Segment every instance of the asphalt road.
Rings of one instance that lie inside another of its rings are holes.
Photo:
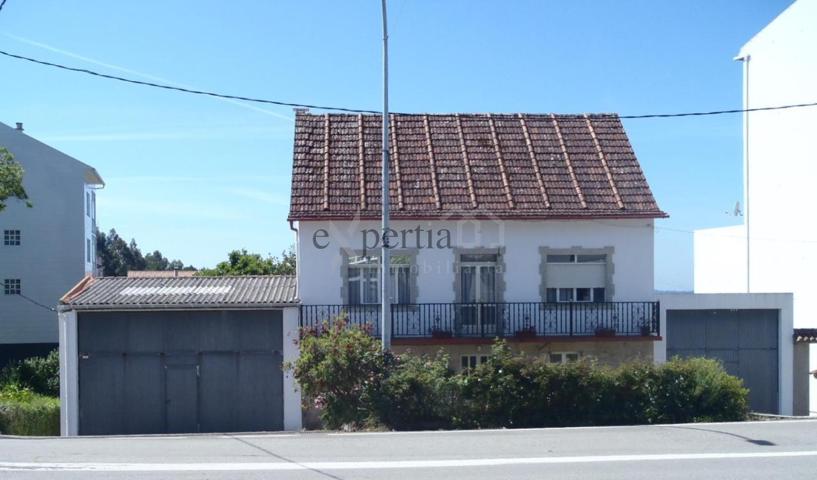
[[[812,479],[817,478],[817,420],[625,427],[390,433],[326,433],[75,438],[22,438],[0,437],[0,478],[5,479],[167,479],[399,479],[434,478],[479,480],[504,478],[527,479],[555,478],[562,479]]]

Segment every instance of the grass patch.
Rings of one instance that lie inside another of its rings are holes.
[[[0,388],[0,433],[8,435],[41,436],[55,436],[60,434],[60,404],[58,398],[37,394],[26,388],[22,388],[14,384],[8,384]]]

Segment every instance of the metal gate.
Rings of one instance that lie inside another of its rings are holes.
[[[667,310],[667,358],[675,356],[687,357],[694,356],[704,356],[721,360],[729,373],[742,378],[749,391],[750,410],[767,413],[779,413],[778,326],[778,310],[747,309],[743,310]]]
[[[79,373],[79,434],[137,434],[283,430],[282,311],[235,311],[88,312],[79,314],[78,321]]]

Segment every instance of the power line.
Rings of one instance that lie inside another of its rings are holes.
[[[379,113],[372,110],[357,109],[341,107],[326,106],[311,104],[304,104],[257,98],[184,88],[163,84],[132,79],[113,75],[106,74],[83,68],[72,67],[15,54],[0,50],[0,54],[13,58],[59,69],[81,73],[117,81],[192,94],[244,101],[256,103],[269,104],[281,106],[327,110],[340,111],[354,113]]]
[[[116,81],[191,94],[227,99],[289,107],[357,113],[371,113],[376,114],[381,112],[373,110],[289,102],[213,92],[209,91],[192,89],[133,79],[119,76],[106,74],[87,69],[69,66],[37,59],[0,50],[0,54],[12,58],[63,70],[85,74]],[[817,102],[801,103],[743,109],[732,109],[694,112],[664,113],[633,115],[620,115],[619,119],[648,119],[708,116],[800,108],[817,106]],[[1,0],[0,9],[6,0]]]
[[[7,0],[3,0],[1,1],[0,2],[0,11],[2,11],[3,7],[4,7]]]
[[[52,312],[56,312],[57,310],[55,308],[47,306],[46,305],[39,302],[26,296],[21,293],[16,294],[18,295],[25,300],[41,308],[43,308]],[[1,7],[3,5],[1,4],[0,4]]]
[[[739,109],[723,110],[699,112],[670,113],[666,114],[623,115],[618,117],[622,119],[636,119],[659,118],[672,118],[698,116],[707,116],[729,114],[764,111],[778,110],[817,106],[817,102],[811,102],[809,103],[791,104],[776,106],[750,108],[746,109]]]

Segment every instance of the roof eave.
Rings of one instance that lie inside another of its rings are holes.
[[[291,302],[281,303],[235,304],[218,304],[214,303],[192,304],[129,304],[125,305],[121,304],[102,304],[82,305],[64,304],[60,306],[59,311],[64,312],[71,311],[82,312],[105,311],[177,311],[200,310],[262,310],[277,309],[291,307],[297,307],[300,303],[299,299]]]
[[[523,220],[539,221],[544,220],[584,220],[607,219],[664,219],[669,218],[668,214],[662,211],[656,212],[622,214],[618,213],[604,214],[550,214],[546,215],[540,214],[519,214],[513,215],[484,213],[478,214],[458,213],[446,214],[442,213],[436,214],[408,214],[404,213],[398,214],[392,213],[389,217],[393,220],[447,220],[474,219]],[[382,215],[372,214],[339,213],[334,215],[321,214],[307,215],[290,215],[287,221],[326,221],[349,220],[380,220]]]

